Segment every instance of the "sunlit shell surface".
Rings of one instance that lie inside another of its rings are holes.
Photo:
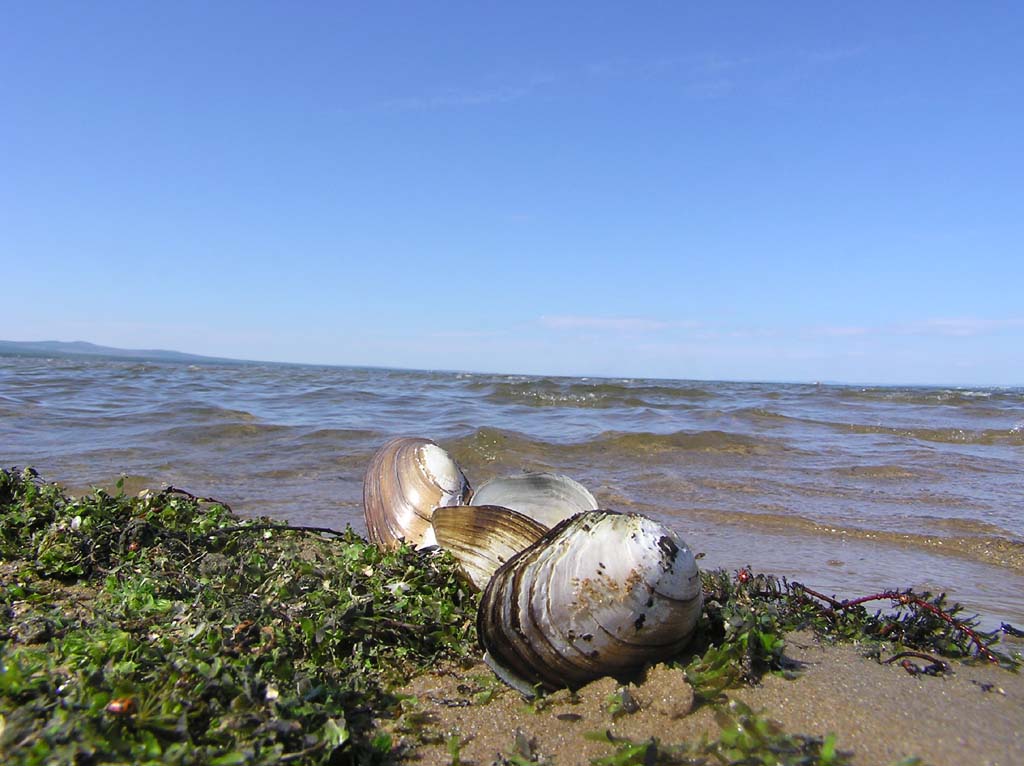
[[[496,571],[483,595],[477,618],[478,634],[486,652],[485,659],[501,678],[530,697],[537,686],[547,689],[576,688],[605,675],[626,679],[648,665],[674,656],[690,641],[702,608],[702,590],[698,569],[691,551],[674,532],[642,515],[595,511],[581,514],[560,524]]]
[[[464,474],[447,452],[429,439],[401,437],[386,443],[372,458],[364,477],[363,494],[364,512],[370,541],[383,549],[394,549],[404,540],[418,548],[435,544],[430,518],[437,507],[467,503],[471,493],[471,488]]]
[[[578,513],[599,508],[596,499],[582,484],[567,476],[553,473],[525,473],[517,475],[496,478],[486,482],[478,487],[471,501],[471,505],[491,505],[509,508],[532,518],[550,528]]]
[[[432,519],[436,541],[439,546],[452,554],[459,564],[462,571],[477,590],[483,590],[497,569],[517,554],[537,541],[548,531],[547,527],[529,517],[507,508],[486,505],[482,506],[454,506],[435,509]]]

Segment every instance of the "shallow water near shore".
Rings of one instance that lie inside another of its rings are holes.
[[[31,466],[76,493],[95,485],[110,487],[125,473],[127,491],[169,484],[222,499],[240,513],[365,532],[361,506],[362,474],[373,452],[392,435],[426,435],[451,451],[475,486],[494,476],[526,469],[565,472],[589,486],[604,507],[645,512],[675,527],[710,566],[745,566],[787,576],[843,598],[898,586],[943,591],[981,615],[986,626],[1024,622],[1024,388],[968,389],[569,378],[243,363],[195,365],[101,359],[0,356],[0,466]]]

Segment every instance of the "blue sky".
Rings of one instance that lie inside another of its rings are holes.
[[[0,26],[0,339],[75,340],[264,360],[554,374],[911,383],[1024,384],[1024,70],[1020,50],[1024,11],[1017,3],[579,3],[39,3],[5,3]]]

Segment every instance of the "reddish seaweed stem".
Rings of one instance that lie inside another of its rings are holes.
[[[913,605],[933,614],[963,633],[977,646],[977,652],[990,662],[998,662],[998,659],[976,632],[968,626],[957,620],[947,613],[925,600],[909,592],[887,591],[850,600],[840,601],[793,581],[793,586],[812,596],[828,603],[832,610],[845,610],[871,601],[882,600],[890,600],[901,605]]]

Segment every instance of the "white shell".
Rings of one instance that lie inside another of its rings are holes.
[[[475,492],[471,505],[494,505],[511,509],[535,519],[549,528],[578,513],[598,509],[598,504],[593,495],[581,484],[568,476],[552,473],[536,472],[495,478],[480,485]]]
[[[369,539],[380,548],[394,549],[403,541],[418,547],[434,545],[434,538],[431,517],[436,507],[466,503],[471,493],[470,485],[458,465],[442,448],[428,439],[401,437],[386,443],[372,458],[364,478],[363,503]]]
[[[494,574],[483,595],[477,619],[478,634],[486,652],[485,658],[500,676],[529,697],[537,686],[550,690],[576,688],[605,675],[628,679],[648,664],[668,659],[685,647],[693,633],[702,608],[702,585],[694,558],[688,547],[673,531],[642,515],[594,511],[577,515],[549,531],[544,537],[509,561]]]

